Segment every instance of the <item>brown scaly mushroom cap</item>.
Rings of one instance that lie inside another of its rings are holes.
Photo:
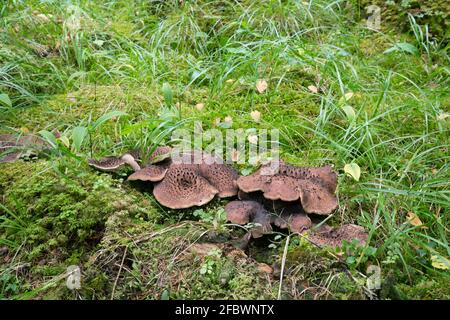
[[[141,181],[146,181],[157,182],[162,180],[165,176],[170,166],[170,161],[164,161],[164,162],[153,165],[149,165],[146,167],[142,169],[135,172],[128,177],[127,180],[132,181],[140,180]]]
[[[211,184],[217,188],[219,192],[218,197],[222,198],[231,197],[237,195],[238,189],[236,181],[239,177],[238,173],[230,166],[223,164],[214,163],[212,164],[206,164],[204,163],[199,166],[200,174],[208,180]]]
[[[364,245],[368,239],[368,235],[364,228],[360,226],[352,224],[347,224],[337,228],[333,228],[327,225],[323,225],[309,235],[308,238],[311,242],[321,247],[325,246],[338,247],[342,246],[344,240],[348,242],[352,242],[352,240],[356,239],[360,245]]]
[[[137,171],[141,169],[135,158],[129,153],[127,153],[120,157],[120,158],[112,156],[104,158],[100,160],[89,159],[88,164],[102,171],[113,171],[117,169],[123,165],[126,164],[130,165],[133,169],[133,170]]]
[[[194,150],[184,152],[179,154],[179,158],[174,162],[170,159],[164,158],[167,154],[171,155],[172,149],[169,147],[159,147],[151,156],[150,161],[159,161],[145,168],[134,173],[128,177],[128,180],[157,181],[161,181],[165,176],[172,165],[181,164],[185,163],[197,168],[198,174],[207,180],[212,186],[218,190],[218,197],[223,198],[237,195],[238,189],[235,181],[239,176],[235,170],[230,166],[221,163],[221,159],[200,151]],[[201,164],[195,164],[194,161],[199,161]]]
[[[172,162],[170,158],[170,155],[172,148],[164,146],[156,148],[154,152],[150,155],[149,160],[151,164],[140,170],[136,171],[127,178],[127,180],[132,181],[140,180],[141,181],[148,181],[155,182],[160,181],[164,178],[166,173]]]
[[[271,220],[270,215],[264,208],[261,204],[255,201],[231,201],[226,205],[224,209],[227,215],[227,220],[233,223],[243,225],[251,222],[260,224],[252,229],[251,234],[253,238],[259,238],[265,234],[270,233],[272,229],[270,224]]]
[[[23,154],[23,149],[31,148],[36,149],[42,149],[49,145],[41,138],[37,136],[30,134],[23,135],[9,134],[0,134],[0,163],[5,162],[13,162],[21,158]]]
[[[311,219],[306,214],[298,201],[292,201],[290,202],[278,200],[272,200],[264,198],[263,193],[259,191],[258,192],[246,193],[239,189],[238,196],[239,200],[252,200],[262,204],[266,210],[275,213],[271,215],[271,223],[282,229],[288,229],[292,232],[301,233],[310,228],[312,224]]]
[[[170,158],[172,150],[172,148],[168,146],[158,146],[150,156],[149,159],[149,161],[151,164],[158,163],[162,162]]]
[[[127,164],[131,166],[135,172],[142,170],[137,162],[137,161],[141,156],[141,151],[137,148],[126,153],[120,157],[116,157],[112,156],[104,158],[100,160],[89,159],[88,164],[100,170],[110,172],[108,171],[113,171],[125,164]],[[162,162],[167,159],[170,155],[171,147],[161,146],[163,147],[157,147],[154,152],[149,156],[149,161],[153,163],[157,163]],[[139,175],[134,176],[131,180],[144,180],[157,181],[161,180],[163,176],[158,180],[150,180],[160,176],[164,170],[159,170],[159,168],[154,168],[154,170],[147,170],[143,172]],[[156,175],[149,177],[151,178],[146,177],[145,173],[153,173]]]
[[[194,206],[200,206],[205,204],[212,200],[219,191],[207,181],[208,180],[201,176],[198,165],[192,164],[172,164],[167,171],[163,180],[154,186],[153,193],[157,201],[164,206],[174,209],[179,209],[188,208]]]
[[[329,214],[337,207],[337,200],[334,193],[337,185],[337,175],[332,171],[330,166],[317,168],[297,167],[284,164],[282,161],[279,165],[279,172],[272,171],[273,163],[265,165],[251,175],[240,177],[237,181],[238,188],[245,192],[249,192],[262,191],[265,198],[272,200],[294,201],[299,199],[306,213]]]
[[[291,232],[301,233],[305,231],[311,227],[312,223],[310,218],[304,213],[283,213],[279,216],[277,216],[273,219],[273,223],[280,228],[284,229],[288,228]]]

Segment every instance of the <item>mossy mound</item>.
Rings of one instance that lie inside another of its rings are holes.
[[[96,245],[102,238],[105,222],[110,215],[119,210],[125,210],[134,216],[140,216],[153,219],[155,210],[142,194],[128,190],[122,184],[122,179],[112,177],[106,174],[100,174],[89,169],[84,163],[66,159],[51,162],[43,160],[32,162],[19,161],[8,164],[3,164],[0,176],[0,189],[2,196],[2,226],[0,230],[1,238],[12,250],[21,247],[22,254],[26,253],[29,262],[38,260],[44,256],[52,260],[62,261],[75,254],[82,255]]]
[[[212,231],[210,225],[200,222],[186,221],[166,227],[147,222],[134,222],[125,215],[120,214],[110,217],[105,235],[98,251],[94,254],[86,266],[86,283],[90,286],[104,278],[105,290],[96,292],[97,298],[110,297],[122,299],[206,299],[267,299],[274,298],[272,287],[267,275],[258,271],[257,262],[247,257],[243,252],[223,243],[205,243],[208,234],[226,232],[218,230]]]

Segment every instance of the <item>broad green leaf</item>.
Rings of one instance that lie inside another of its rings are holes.
[[[232,123],[228,122],[222,122],[217,126],[220,128],[224,129],[228,129],[232,127]]]
[[[84,140],[88,133],[88,129],[86,127],[78,126],[79,127],[75,127],[72,131],[72,135],[73,147],[75,151],[80,151],[82,145]]]
[[[12,103],[8,95],[6,94],[0,94],[0,104],[6,105],[5,106],[10,108],[12,107]]]
[[[397,51],[400,51],[405,52],[411,54],[416,54],[418,53],[418,49],[413,45],[409,43],[397,43],[392,46],[392,47],[388,49],[383,52],[385,54]]]
[[[96,120],[92,126],[93,131],[105,122],[113,118],[122,116],[127,115],[125,112],[119,111],[112,111],[102,116]]]
[[[56,148],[57,146],[57,140],[54,134],[53,133],[46,130],[42,130],[38,133],[43,137],[46,142],[50,144],[53,148]]]
[[[161,295],[160,300],[169,300],[169,292],[166,288]]]
[[[354,180],[359,181],[360,176],[361,172],[359,165],[355,163],[349,163],[351,164],[346,164],[344,167],[344,172],[354,178]]]
[[[356,119],[356,115],[355,111],[352,106],[346,105],[342,107],[342,108],[347,117],[347,119],[351,122],[355,120]]]

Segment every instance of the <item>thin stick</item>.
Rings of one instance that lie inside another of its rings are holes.
[[[125,248],[125,250],[122,259],[120,267],[114,283],[114,284],[111,296],[111,300],[113,300],[117,283],[122,270],[125,258],[127,253],[128,247],[127,245]]]
[[[288,235],[286,239],[285,247],[284,249],[282,261],[280,277],[280,282],[279,287],[277,300],[281,300],[281,294],[284,271],[286,259],[288,247],[290,240],[290,235]]]

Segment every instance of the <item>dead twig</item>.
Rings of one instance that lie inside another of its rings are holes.
[[[281,300],[281,293],[283,280],[285,264],[287,255],[287,252],[290,240],[290,235],[288,235],[286,239],[286,241],[282,259],[282,262],[280,276],[280,282],[279,287],[277,300]]]
[[[111,295],[111,300],[113,300],[115,292],[115,291],[119,277],[121,273],[123,266],[126,255],[127,254],[128,246],[126,246],[125,249],[122,259],[120,267],[117,275],[115,280]]]

